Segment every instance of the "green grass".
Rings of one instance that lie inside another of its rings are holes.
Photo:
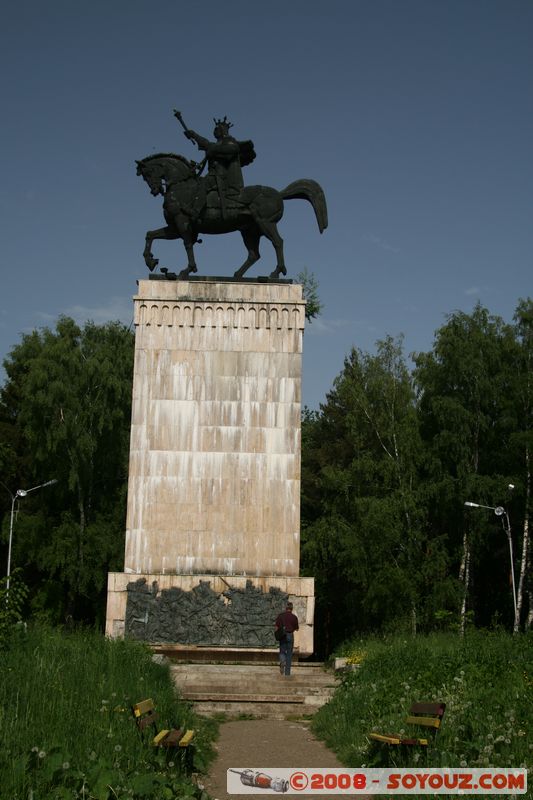
[[[196,728],[195,769],[203,770],[211,754],[211,742],[215,734],[214,724],[195,718],[189,707],[177,697],[167,667],[153,663],[149,649],[136,642],[105,639],[101,634],[91,631],[65,632],[40,626],[17,630],[0,656],[0,795],[7,800],[84,799],[107,800],[119,798],[171,798],[199,796],[199,792],[186,775],[179,753],[154,748],[142,741],[131,713],[132,703],[151,697],[156,704],[162,726],[184,725]]]
[[[343,654],[360,665],[356,671],[347,674],[331,702],[320,710],[313,720],[313,729],[335,752],[347,767],[384,767],[421,765],[439,767],[533,767],[533,636],[529,634],[514,636],[472,630],[462,641],[457,635],[439,634],[414,638],[396,637],[386,640],[361,640],[345,646]],[[388,733],[401,732],[409,706],[416,701],[444,701],[447,705],[442,727],[433,746],[426,749],[388,747],[369,742],[368,734],[373,731]]]

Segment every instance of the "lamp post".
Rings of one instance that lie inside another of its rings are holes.
[[[3,484],[10,494],[12,499],[11,507],[10,526],[8,548],[7,575],[6,588],[6,599],[9,595],[10,580],[11,568],[11,557],[14,519],[15,502],[19,499],[26,497],[29,493],[44,487],[57,483],[57,479],[53,479],[27,490],[23,489],[18,489],[16,493],[14,494]]]
[[[511,529],[509,517],[507,511],[501,506],[494,507],[467,501],[463,504],[468,507],[488,509],[494,511],[495,515],[501,518],[503,529],[507,536],[509,545],[511,569],[512,585],[514,607],[515,619],[516,621],[517,607],[516,588],[515,584],[514,563],[513,549]]]

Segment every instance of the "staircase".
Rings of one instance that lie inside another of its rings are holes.
[[[280,676],[278,664],[239,663],[174,663],[171,667],[172,676],[183,698],[192,702],[196,712],[202,715],[223,714],[232,719],[243,715],[271,719],[285,719],[312,715],[329,700],[334,692],[336,680],[333,673],[325,671],[322,663],[299,663],[293,665],[291,677]]]

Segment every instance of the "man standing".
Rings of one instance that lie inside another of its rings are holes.
[[[285,633],[279,642],[280,654],[280,662],[279,666],[281,675],[290,676],[291,671],[292,657],[294,642],[294,631],[299,630],[298,618],[293,612],[293,606],[292,602],[287,602],[285,611],[278,615],[275,624],[275,628],[279,629],[282,625]]]

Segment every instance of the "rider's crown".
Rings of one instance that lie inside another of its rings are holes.
[[[225,115],[223,119],[219,119],[213,118],[214,120],[215,126],[223,126],[227,129],[229,130],[229,128],[233,127],[233,124],[228,120],[226,116]]]

